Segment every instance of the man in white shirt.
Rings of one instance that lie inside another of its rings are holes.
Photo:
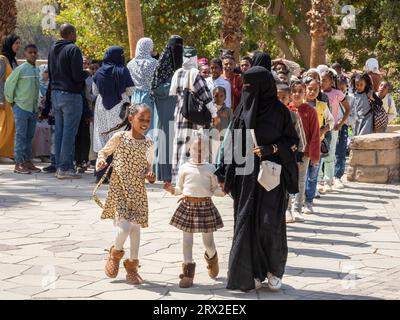
[[[390,86],[389,82],[385,81],[382,81],[379,86],[378,92],[376,92],[376,93],[383,103],[383,107],[388,115],[388,119],[389,123],[397,116],[397,112],[394,100],[390,94],[389,95]]]
[[[218,58],[216,58],[211,60],[210,65],[210,70],[211,76],[206,79],[207,85],[211,92],[213,92],[214,88],[219,87],[223,87],[226,91],[226,97],[225,101],[226,107],[231,108],[231,101],[232,103],[231,94],[231,86],[229,81],[225,80],[222,76],[222,60]]]

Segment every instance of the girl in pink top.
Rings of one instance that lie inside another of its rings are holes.
[[[327,70],[321,73],[321,86],[322,90],[328,97],[332,115],[333,115],[335,122],[334,129],[332,132],[332,139],[328,156],[322,159],[320,169],[320,181],[322,181],[322,193],[333,191],[332,187],[334,178],[336,145],[338,138],[338,134],[342,127],[345,123],[350,113],[350,106],[343,92],[335,88],[335,75],[332,70]],[[343,106],[344,110],[340,111]],[[344,117],[341,117],[342,113]]]

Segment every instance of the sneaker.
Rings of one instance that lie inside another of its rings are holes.
[[[342,179],[336,178],[334,180],[334,188],[340,190],[345,188],[345,187],[342,181],[340,180]]]
[[[329,193],[333,192],[333,189],[331,184],[329,183],[325,183],[324,188],[324,193]]]
[[[41,159],[39,158],[34,158],[30,161],[33,163],[41,163]]]
[[[43,170],[43,172],[48,173],[56,173],[57,171],[56,167],[54,165],[50,165],[50,166],[45,167],[41,170]]]
[[[58,177],[58,176],[61,170],[60,169],[56,169],[55,176],[57,179]]]
[[[41,169],[35,166],[34,165],[32,162],[28,161],[27,160],[24,164],[25,167],[33,173],[37,173],[41,172]]]
[[[300,213],[302,212],[294,211],[293,210],[293,215],[295,223],[296,222],[304,222],[305,220],[302,214]]]
[[[255,290],[258,290],[262,288],[262,281],[261,283],[260,279],[256,279],[258,278],[254,279],[255,283]]]
[[[316,191],[315,198],[317,199],[321,198],[321,196],[320,192]]]
[[[31,171],[22,163],[17,163],[16,165],[15,163],[14,173],[23,174],[31,174]]]
[[[318,183],[317,190],[320,194],[324,194],[325,192],[325,184],[323,183]]]
[[[13,164],[15,163],[14,160],[6,157],[0,157],[0,163],[3,164]]]
[[[66,171],[59,170],[56,174],[56,177],[61,180],[68,179],[80,179],[81,177],[81,175],[77,174],[74,170],[70,170]]]
[[[286,213],[286,223],[294,223],[295,221],[293,217],[293,214],[291,210],[287,210]]]
[[[311,203],[305,203],[304,210],[304,214],[313,214],[314,212],[313,207]]]
[[[268,286],[271,291],[279,291],[281,288],[282,284],[282,280],[279,278],[270,273],[268,273]]]

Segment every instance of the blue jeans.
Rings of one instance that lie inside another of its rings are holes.
[[[315,197],[316,192],[317,188],[318,178],[319,169],[321,164],[321,161],[315,166],[310,162],[307,173],[306,189],[305,194],[305,203],[309,203],[312,204]]]
[[[55,120],[55,159],[57,168],[63,171],[74,170],[73,160],[74,156],[75,140],[82,114],[83,106],[82,94],[69,93],[67,92],[57,90],[53,90],[51,93],[52,104]]]
[[[32,157],[32,140],[34,136],[36,126],[37,118],[37,112],[29,112],[22,109],[14,103],[13,109],[16,133],[15,134],[14,158],[16,163],[23,163],[27,161],[31,161]]]
[[[343,125],[342,129],[340,130],[336,149],[336,154],[335,173],[335,177],[339,179],[341,179],[344,174],[345,170],[346,158],[347,145],[348,135],[348,127],[347,125]]]

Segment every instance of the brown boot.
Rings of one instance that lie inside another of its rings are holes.
[[[105,272],[108,278],[116,278],[118,274],[120,261],[122,258],[124,254],[124,250],[117,250],[112,246],[109,251],[109,255],[105,268]]]
[[[193,280],[195,273],[195,268],[196,264],[194,263],[186,263],[188,264],[183,263],[182,266],[183,272],[184,273],[179,276],[181,280],[180,279],[179,286],[181,288],[188,288],[192,286],[193,284]]]
[[[144,283],[143,282],[143,280],[141,277],[138,273],[139,264],[139,260],[135,259],[136,260],[131,261],[127,259],[127,260],[124,261],[124,266],[127,272],[126,279],[128,283],[135,284],[135,285]]]
[[[37,167],[30,161],[26,161],[24,164],[25,168],[29,169],[30,171],[34,173],[38,173],[41,172],[41,169]]]
[[[205,252],[204,257],[207,263],[207,266],[209,277],[213,279],[217,277],[219,273],[219,268],[217,251],[215,254],[212,258],[209,258],[207,252]]]
[[[31,171],[27,168],[25,167],[23,163],[17,163],[15,164],[14,173],[23,174],[31,174]]]

